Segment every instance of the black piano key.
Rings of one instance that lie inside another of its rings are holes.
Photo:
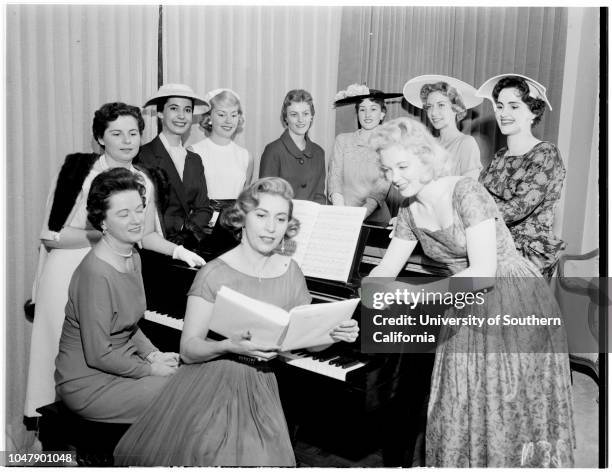
[[[330,365],[339,366],[343,366],[341,365],[347,364],[354,361],[355,360],[351,357],[343,356],[339,356],[339,357],[330,361]]]
[[[329,360],[338,356],[338,353],[334,352],[330,352],[324,351],[322,352],[317,354],[317,356],[313,356],[313,358],[319,361],[325,361]]]
[[[353,359],[353,360],[347,363],[341,364],[339,367],[343,368],[341,369],[346,369],[351,367],[360,363],[360,361],[356,359]]]

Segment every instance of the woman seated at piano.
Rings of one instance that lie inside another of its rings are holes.
[[[385,100],[403,95],[399,93],[384,93],[380,90],[370,89],[364,85],[352,84],[347,89],[337,93],[335,99],[335,107],[354,104],[357,117],[357,131],[339,134],[336,138],[330,161],[328,180],[328,190],[329,198],[333,205],[366,207],[366,221],[386,226],[392,216],[385,202],[390,186],[381,174],[377,161],[377,156],[368,145],[368,140],[371,134],[383,121],[387,111]]]
[[[280,138],[268,144],[265,148],[260,161],[259,177],[275,176],[283,178],[289,182],[294,190],[296,199],[313,201],[320,204],[327,204],[325,193],[325,153],[323,149],[309,138],[308,133],[312,125],[315,113],[313,99],[310,93],[301,89],[288,91],[284,99],[281,111],[281,121],[285,129]]]
[[[56,180],[50,191],[42,230],[38,269],[32,297],[35,302],[35,315],[32,332],[25,410],[25,416],[39,416],[36,409],[55,401],[54,362],[57,355],[70,279],[77,266],[101,238],[102,234],[88,223],[86,207],[91,183],[96,176],[107,169],[122,167],[142,177],[146,188],[146,203],[142,247],[171,256],[192,266],[204,264],[204,260],[196,254],[164,239],[158,227],[153,183],[143,171],[134,167],[132,161],[138,153],[142,134],[145,125],[139,108],[119,102],[105,104],[95,112],[92,127],[94,138],[103,150],[102,154],[92,153],[75,153],[67,156]]]
[[[492,328],[486,323],[480,330],[467,326],[453,330],[441,328],[431,382],[426,431],[426,465],[436,467],[540,467],[554,464],[558,467],[572,467],[575,442],[569,366],[565,331],[544,325],[537,338],[514,326],[504,326],[503,330]],[[394,236],[380,264],[369,275],[377,277],[396,277],[419,242],[428,257],[447,264],[454,273],[453,277],[495,277],[495,289],[488,292],[480,316],[497,313],[530,314],[539,317],[560,316],[560,311],[547,284],[536,267],[517,252],[510,233],[493,199],[482,185],[470,178],[449,175],[448,154],[421,123],[409,118],[398,118],[382,126],[371,135],[370,144],[378,153],[383,172],[405,199],[399,212]],[[462,312],[454,311],[446,316],[461,316]]]
[[[261,345],[251,341],[247,331],[240,338],[215,341],[206,338],[217,292],[223,285],[249,296],[288,309],[312,302],[303,274],[294,260],[274,250],[297,233],[300,224],[292,215],[293,190],[282,178],[270,177],[259,179],[241,193],[234,206],[220,216],[224,225],[241,232],[240,245],[210,262],[198,272],[189,293],[181,341],[181,358],[185,363],[143,415],[126,433],[115,450],[115,465],[196,466],[295,466],[295,459],[280,401],[277,383],[274,373],[266,362],[261,360],[277,350],[277,346]],[[329,333],[334,341],[355,342],[359,330],[355,320],[342,322]]]
[[[146,306],[140,259],[133,246],[143,238],[145,215],[145,188],[143,179],[125,168],[117,167],[101,173],[92,182],[87,202],[88,218],[93,228],[101,232],[102,236],[74,271],[68,290],[68,301],[57,355],[55,376],[57,393],[65,405],[80,416],[90,420],[113,423],[130,423],[136,420],[162,388],[168,377],[177,370],[179,357],[177,353],[161,353],[138,328],[137,322],[143,316]]]

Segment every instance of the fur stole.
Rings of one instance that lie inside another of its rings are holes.
[[[76,153],[67,155],[58,177],[54,194],[53,202],[49,217],[48,226],[51,231],[59,232],[64,225],[68,216],[72,210],[78,196],[82,189],[83,182],[89,173],[93,165],[100,156],[92,153]]]

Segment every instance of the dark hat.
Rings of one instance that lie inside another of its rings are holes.
[[[336,107],[350,104],[358,103],[362,100],[367,99],[371,99],[384,100],[392,98],[401,97],[403,93],[385,93],[376,89],[371,89],[364,85],[356,84],[352,84],[345,90],[338,92],[334,98],[335,103],[334,104]]]

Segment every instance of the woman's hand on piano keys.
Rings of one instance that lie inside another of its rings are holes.
[[[355,342],[358,336],[359,332],[359,327],[356,320],[352,320],[344,321],[337,326],[331,330],[330,335],[335,342],[341,341],[350,342]]]

